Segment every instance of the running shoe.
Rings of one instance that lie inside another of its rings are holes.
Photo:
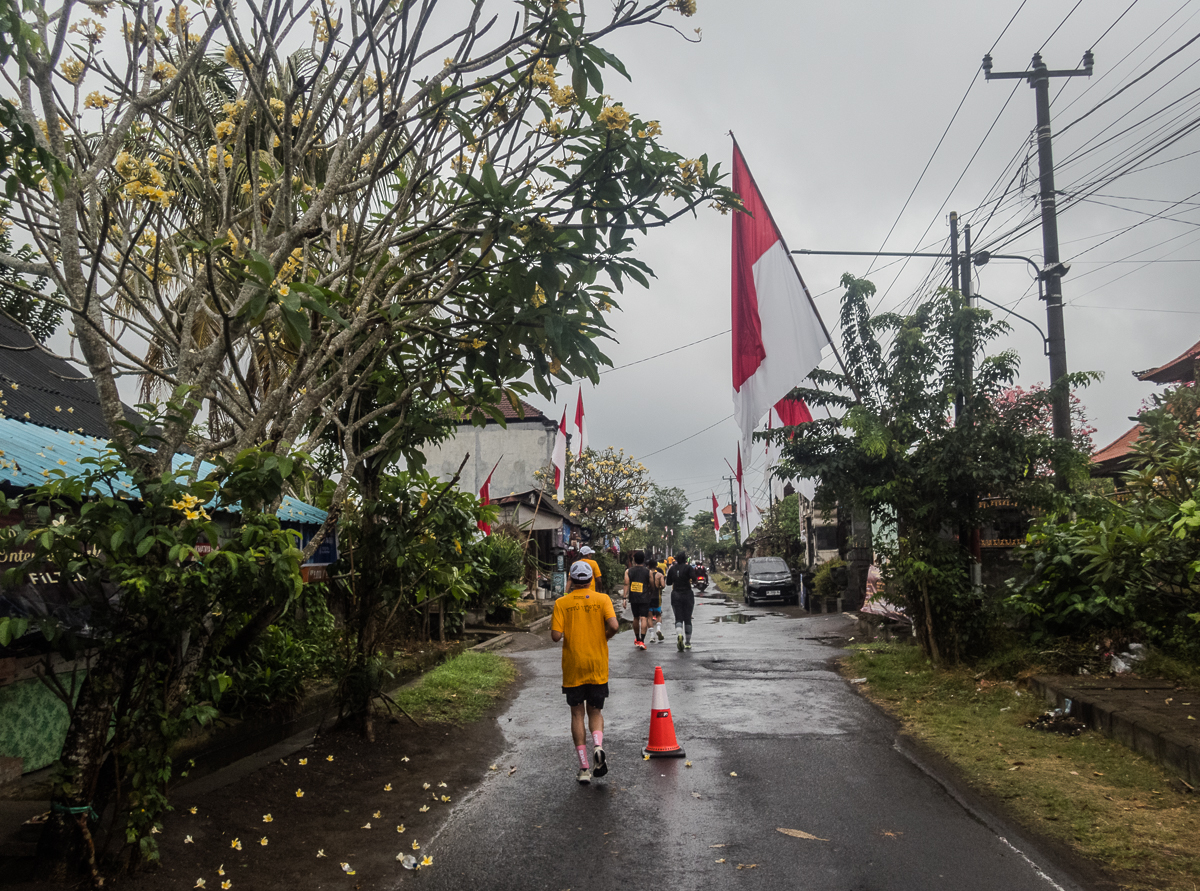
[[[665,639],[662,629],[660,625],[656,627],[657,640],[661,642]]]
[[[635,641],[635,647],[645,652],[646,648],[645,643],[642,641]]]
[[[682,652],[684,649],[684,638],[683,634],[677,634],[677,649]]]
[[[591,769],[582,768],[579,772],[577,779],[580,784],[590,784],[592,775]]]
[[[605,750],[599,746],[595,746],[593,753],[593,762],[594,766],[591,772],[591,775],[598,778],[606,775],[608,770]]]
[[[689,650],[689,652],[692,648],[692,645],[690,643],[686,642],[682,645],[684,650]]]

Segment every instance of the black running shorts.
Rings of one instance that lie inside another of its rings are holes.
[[[635,618],[649,617],[652,609],[652,604],[648,603],[642,603],[630,602],[630,606],[632,613]]]
[[[568,705],[573,707],[586,702],[589,707],[599,710],[603,708],[604,701],[609,694],[608,683],[603,684],[587,684],[570,687],[562,686],[562,691],[566,696]]]

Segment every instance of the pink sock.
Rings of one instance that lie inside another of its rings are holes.
[[[593,731],[592,735],[594,741],[594,745],[598,747],[602,747],[603,743],[603,731]]]
[[[580,762],[581,768],[585,770],[589,769],[589,759],[586,745],[581,745],[576,747],[578,756]]]

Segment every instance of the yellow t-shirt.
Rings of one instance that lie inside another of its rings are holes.
[[[580,560],[590,565],[593,571],[593,579],[599,579],[602,575],[599,565],[596,561],[588,557],[581,557]]]
[[[587,684],[604,684],[608,682],[608,645],[605,627],[607,619],[616,617],[611,598],[589,587],[576,589],[560,597],[555,603],[552,616],[551,629],[563,634],[562,667],[562,687],[572,687]]]

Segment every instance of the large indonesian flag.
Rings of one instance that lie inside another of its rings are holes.
[[[495,470],[498,466],[500,459],[498,459],[479,491],[479,498],[481,505],[485,506],[490,504],[490,483]],[[478,529],[484,532],[485,536],[490,536],[492,533],[491,525],[481,520],[477,524]]]
[[[563,497],[565,484],[567,459],[567,410],[564,406],[563,415],[554,440],[552,456],[552,463],[554,470],[554,484],[556,496],[561,502]]]
[[[810,297],[736,143],[733,152],[733,187],[747,212],[733,214],[732,287],[732,359],[735,418],[748,445],[753,430],[776,403],[784,397],[818,365],[828,337]]]

